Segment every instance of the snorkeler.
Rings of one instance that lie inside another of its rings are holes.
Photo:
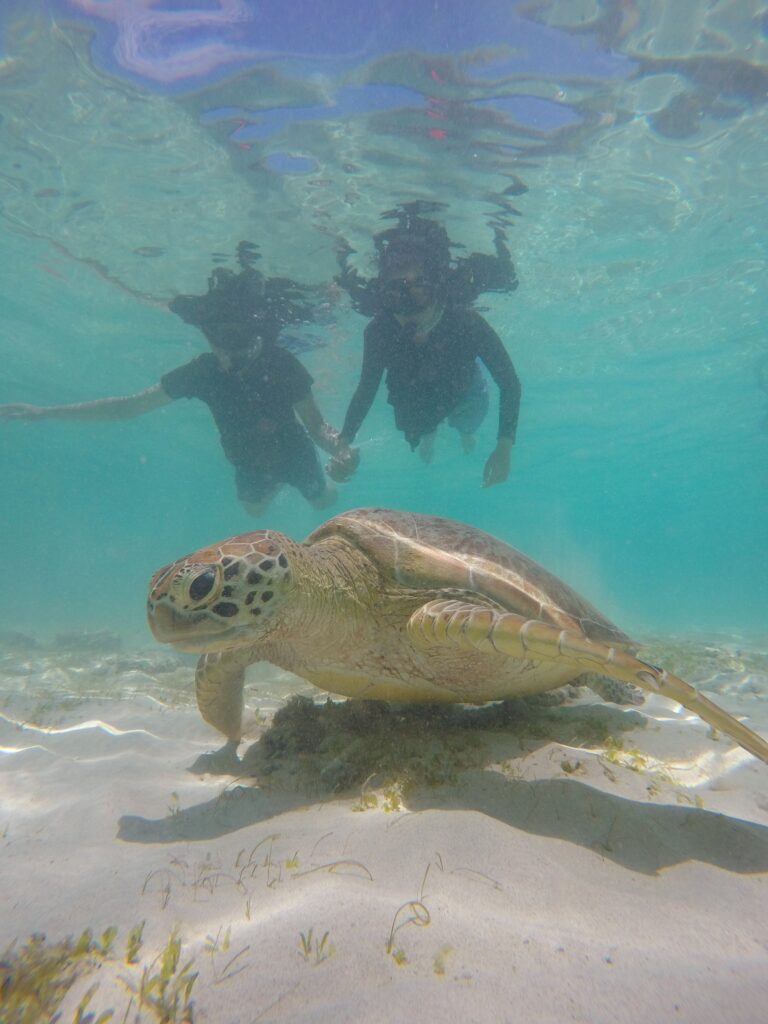
[[[356,308],[374,317],[365,330],[363,361],[359,383],[351,400],[339,438],[339,450],[326,469],[338,482],[349,478],[357,466],[357,450],[349,448],[370,409],[385,371],[389,403],[393,406],[396,426],[426,463],[431,461],[436,430],[444,420],[458,432],[465,452],[473,450],[475,435],[488,410],[488,388],[478,360],[483,362],[499,389],[499,423],[497,444],[484,465],[483,487],[497,485],[508,478],[519,413],[521,386],[510,357],[497,333],[469,304],[484,290],[512,290],[518,282],[502,239],[497,235],[497,257],[484,257],[475,265],[471,256],[452,267],[447,233],[443,227],[404,208],[398,227],[375,236],[380,273],[375,281],[366,282],[345,268],[345,253],[341,253],[343,273],[338,280],[350,293]]]
[[[165,374],[157,385],[136,394],[67,405],[43,407],[21,404],[0,405],[0,420],[49,418],[102,421],[135,418],[181,398],[197,398],[207,404],[215,420],[226,457],[235,467],[238,497],[249,514],[260,515],[285,483],[297,488],[313,508],[322,509],[332,504],[336,494],[325,478],[314,444],[333,456],[341,450],[337,432],[324,420],[312,394],[312,377],[296,357],[276,343],[283,324],[308,319],[308,309],[296,301],[298,289],[289,280],[266,278],[251,266],[244,265],[239,273],[218,267],[209,278],[207,295],[178,295],[168,307],[184,321],[201,329],[212,350]],[[346,460],[354,465],[356,454],[343,445]]]

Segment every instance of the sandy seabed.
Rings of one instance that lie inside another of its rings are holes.
[[[18,983],[29,936],[45,934],[45,949],[91,928],[95,948],[106,928],[117,928],[116,937],[77,961],[65,958],[60,1022],[74,1021],[85,994],[97,985],[82,1016],[113,1011],[112,1021],[308,1022],[587,1022],[591,1024],[663,1022],[754,1024],[765,1019],[768,991],[768,768],[665,699],[651,697],[640,710],[600,705],[586,695],[551,715],[605,715],[618,741],[588,744],[541,737],[526,740],[498,729],[483,735],[471,766],[463,760],[451,782],[402,788],[375,778],[337,794],[298,782],[192,774],[188,768],[218,741],[194,709],[191,662],[157,651],[130,653],[17,644],[0,655],[0,846],[3,910],[0,920],[0,952],[16,942],[1,968]],[[656,645],[672,670],[688,669],[687,678],[763,735],[768,734],[768,657],[729,641],[707,646],[667,640]],[[292,677],[258,667],[248,681],[249,743],[257,740],[290,692],[320,695]],[[162,1018],[158,992],[177,1014]],[[178,964],[167,953],[175,938],[181,943]]]

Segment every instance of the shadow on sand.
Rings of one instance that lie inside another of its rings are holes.
[[[526,781],[486,767],[528,756],[553,739],[573,745],[594,743],[594,735],[613,735],[646,721],[641,714],[605,705],[527,709],[515,705],[492,709],[418,709],[350,707],[343,711],[299,702],[247,751],[242,763],[249,773],[230,783],[218,797],[157,820],[128,815],[120,820],[118,835],[123,841],[152,844],[210,840],[273,819],[292,810],[359,794],[361,781],[373,774],[384,783],[396,766],[410,781],[405,801],[408,811],[480,812],[516,830],[577,844],[632,871],[653,875],[665,868],[688,861],[706,862],[736,873],[768,872],[768,827],[690,806],[654,803],[604,791],[572,777]]]

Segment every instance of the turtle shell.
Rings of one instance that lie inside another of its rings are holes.
[[[582,634],[591,639],[629,649],[633,646],[628,637],[573,589],[525,555],[489,534],[463,523],[434,516],[377,508],[351,510],[327,521],[307,538],[306,545],[334,536],[342,538],[366,554],[384,575],[408,588],[431,590],[447,589],[478,593],[509,611],[531,619],[539,619]]]

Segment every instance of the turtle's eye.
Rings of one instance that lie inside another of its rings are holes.
[[[210,594],[216,583],[216,571],[212,568],[208,568],[197,576],[192,581],[189,587],[189,595],[192,601],[198,602],[202,600]]]

